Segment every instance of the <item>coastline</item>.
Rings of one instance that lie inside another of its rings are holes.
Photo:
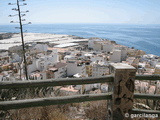
[[[72,45],[70,46],[78,45],[78,43],[83,42],[88,42],[89,38],[85,38],[77,36],[71,35],[61,34],[45,33],[24,33],[24,38],[25,44],[35,43],[39,42],[37,43],[49,43],[55,45],[52,47],[60,47],[67,46],[65,47]],[[7,39],[0,40],[0,51],[5,51],[9,49],[9,47],[18,46],[19,46],[23,43],[21,43],[21,38],[20,33],[11,33],[13,34],[11,38],[7,38]],[[122,44],[117,44],[120,45]],[[100,37],[99,39],[101,39]],[[125,46],[124,44],[123,46]],[[128,47],[127,45],[126,47]],[[154,53],[153,55],[155,55]],[[157,54],[156,56],[158,56]]]
[[[122,24],[32,24],[27,26],[26,27],[25,25],[24,30],[26,30],[30,33],[38,33],[57,34],[72,35],[79,36],[85,38],[97,37],[100,38],[104,39],[108,39],[112,41],[116,41],[117,44],[119,44],[130,47],[130,48],[133,47],[136,49],[145,51],[148,54],[154,54],[160,56],[160,51],[159,53],[160,47],[160,38],[159,34],[160,30],[160,26],[158,25],[142,25]],[[0,26],[1,27],[0,32],[11,33],[19,33],[19,30],[14,28],[17,26],[12,24],[10,25],[4,25]],[[2,46],[3,48],[5,47],[3,46]]]

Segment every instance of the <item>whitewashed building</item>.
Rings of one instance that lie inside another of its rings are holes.
[[[94,43],[93,50],[97,51],[101,51],[103,48],[102,47],[102,43],[98,41],[94,41]]]
[[[125,61],[127,57],[128,49],[125,47],[123,47],[119,50],[121,50],[121,61]]]
[[[100,62],[98,61],[102,62],[106,62],[107,60],[107,56],[101,55],[94,55],[91,57],[91,61],[94,62]]]
[[[102,39],[91,39],[89,40],[88,41],[88,48],[92,48],[93,49],[95,45],[96,41],[102,41]]]
[[[114,48],[114,44],[111,44],[111,42],[106,43],[102,44],[103,48],[103,51],[108,52],[112,52]]]
[[[59,62],[59,56],[57,50],[53,50],[51,54],[47,55],[43,54],[38,54],[38,56],[37,57],[33,57],[32,60],[32,64],[28,65],[28,74],[29,74],[37,70],[42,71],[46,71],[48,66],[49,65],[54,64],[58,62]]]
[[[121,62],[121,50],[114,50],[110,56],[110,61],[115,62]]]
[[[56,70],[58,71],[54,72],[54,78],[63,78],[67,76],[67,64],[65,63],[59,62],[55,64],[54,67],[58,69]]]
[[[67,76],[72,76],[78,73],[83,74],[81,75],[86,75],[86,71],[85,64],[81,64],[83,63],[75,60],[70,60],[68,61],[67,62]]]
[[[103,75],[109,74],[109,64],[101,62],[97,62],[99,63],[93,63],[92,66],[92,77],[105,76]]]

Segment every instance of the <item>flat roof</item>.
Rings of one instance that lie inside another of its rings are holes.
[[[61,48],[66,47],[78,45],[80,44],[77,43],[67,43],[63,44],[60,44],[53,47],[57,47],[60,48],[63,47]]]
[[[119,69],[136,69],[136,68],[130,65],[123,63],[110,63],[110,66],[111,64],[114,68]]]

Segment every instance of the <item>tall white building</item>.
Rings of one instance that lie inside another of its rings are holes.
[[[112,54],[110,56],[110,61],[115,62],[121,62],[121,50],[114,50]]]
[[[100,63],[93,63],[92,66],[92,77],[105,76],[103,75],[109,74],[109,68],[107,63],[103,63],[99,62]]]
[[[81,64],[83,63],[75,60],[70,60],[68,61],[67,62],[67,76],[72,76],[78,73],[83,74],[81,75],[86,75],[86,71],[85,64]]]
[[[103,48],[102,47],[102,43],[98,41],[94,41],[94,43],[93,50],[97,51],[101,51]]]
[[[91,39],[89,40],[88,41],[88,48],[92,48],[93,49],[95,45],[96,41],[103,41],[100,39]]]
[[[125,61],[127,57],[127,53],[128,51],[126,47],[122,47],[121,50],[121,61]]]
[[[58,71],[54,72],[54,76],[56,76],[53,78],[63,78],[67,76],[67,64],[65,63],[59,62],[53,66],[58,69],[56,70]]]
[[[103,46],[103,51],[108,52],[112,52],[114,48],[114,44],[108,43],[104,43]]]

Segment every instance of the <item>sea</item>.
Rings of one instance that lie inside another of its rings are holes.
[[[27,25],[23,27],[23,28],[25,32],[34,33],[45,33],[62,34],[73,35],[86,38],[95,37],[112,40],[112,41],[116,41],[116,43],[130,47],[134,47],[136,49],[142,50],[146,52],[148,54],[152,54],[160,56],[160,24],[144,24],[146,25],[140,24],[30,24],[32,25]],[[20,32],[20,30],[14,28],[18,26],[17,25],[13,25],[12,24],[8,25],[0,25],[0,32],[7,33],[16,33]]]

